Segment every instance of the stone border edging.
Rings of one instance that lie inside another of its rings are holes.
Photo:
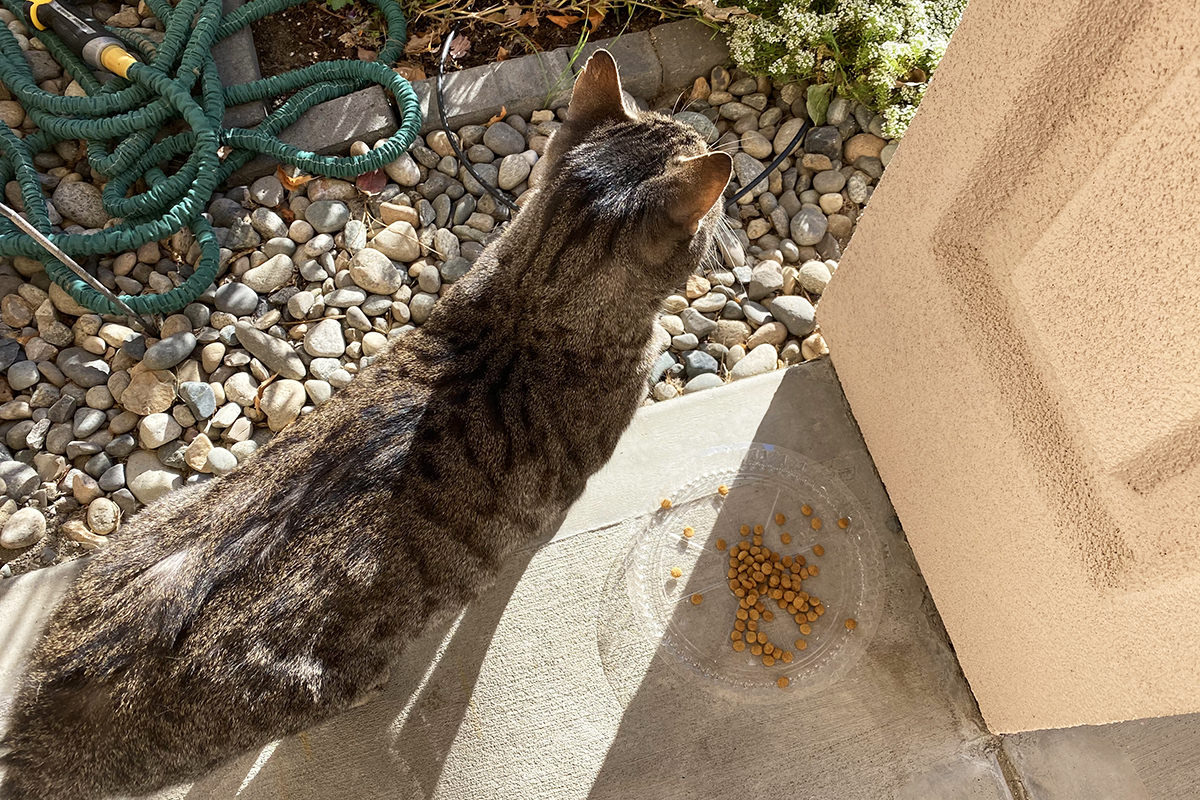
[[[722,37],[695,20],[679,20],[644,31],[587,43],[572,61],[572,48],[561,48],[446,74],[443,87],[448,109],[447,122],[452,129],[485,122],[505,109],[509,113],[525,116],[540,108],[558,108],[566,105],[574,76],[593,52],[601,47],[612,51],[620,67],[623,84],[630,94],[643,99],[656,99],[665,93],[685,89],[696,76],[707,74],[713,67],[729,61],[729,51]],[[381,87],[375,86],[317,105],[279,136],[285,142],[321,154],[346,153],[354,140],[362,140],[369,144],[396,131],[398,124],[394,107]],[[421,134],[440,128],[435,98],[435,78],[413,82],[424,116]],[[245,184],[274,170],[276,161],[261,156],[234,173],[227,183],[231,186]],[[257,75],[258,65],[255,56],[252,68]],[[244,48],[237,58],[245,63]]]

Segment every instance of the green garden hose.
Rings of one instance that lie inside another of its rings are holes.
[[[64,252],[75,258],[129,251],[188,227],[200,248],[200,259],[184,283],[162,294],[120,297],[138,314],[168,314],[195,300],[217,277],[220,247],[211,225],[202,215],[216,187],[257,154],[265,154],[309,173],[341,178],[356,177],[397,159],[414,142],[422,122],[418,98],[411,85],[388,66],[400,56],[405,38],[405,20],[396,0],[370,0],[384,14],[388,36],[375,61],[331,61],[242,84],[223,88],[212,53],[214,45],[256,20],[308,0],[254,0],[225,16],[219,0],[146,0],[153,14],[164,23],[165,35],[160,45],[123,28],[108,28],[105,34],[120,40],[140,61],[111,57],[116,48],[106,53],[105,66],[114,65],[126,74],[101,85],[81,58],[50,30],[31,31],[88,96],[62,97],[39,89],[13,32],[0,25],[0,81],[22,105],[38,130],[23,139],[6,125],[0,124],[0,185],[16,179],[27,219]],[[276,136],[312,106],[360,89],[374,82],[394,95],[402,116],[398,131],[385,143],[362,156],[326,157],[285,144]],[[106,211],[121,221],[92,234],[53,233],[32,155],[51,150],[56,142],[83,138],[91,171],[108,179],[101,197]],[[0,218],[0,256],[22,256],[42,261],[50,278],[83,306],[101,314],[124,314],[118,305],[85,282],[5,218]],[[288,94],[294,93],[254,129],[221,127],[226,107]],[[24,17],[20,0],[0,0],[14,15]],[[130,193],[140,179],[145,186]]]

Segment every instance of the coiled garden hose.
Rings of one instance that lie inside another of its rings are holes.
[[[223,88],[212,53],[214,45],[256,20],[307,0],[252,0],[226,16],[219,0],[146,0],[151,11],[166,27],[159,45],[131,31],[108,27],[71,37],[72,22],[55,16],[56,0],[0,0],[9,11],[32,21],[31,32],[86,93],[85,97],[61,97],[39,89],[14,33],[0,25],[0,80],[24,108],[38,130],[23,139],[6,125],[0,125],[0,185],[16,179],[27,219],[64,253],[76,258],[125,252],[189,228],[200,248],[200,260],[182,284],[160,295],[120,296],[120,304],[94,288],[7,219],[0,218],[0,256],[22,256],[42,261],[50,278],[82,306],[103,314],[168,314],[195,300],[217,277],[220,248],[213,228],[202,215],[217,186],[259,153],[313,174],[347,179],[377,169],[401,156],[417,137],[422,121],[418,97],[408,82],[389,67],[401,54],[406,35],[405,18],[396,0],[370,0],[386,18],[387,38],[375,61],[332,61],[237,85]],[[398,131],[383,144],[362,156],[326,157],[285,144],[276,136],[312,106],[363,88],[375,82],[395,97],[402,118]],[[52,150],[56,142],[84,139],[91,171],[108,180],[101,195],[105,210],[119,222],[92,234],[54,233],[32,155]],[[225,108],[288,93],[294,93],[253,129],[221,127]],[[101,84],[87,64],[112,70],[118,77]],[[85,27],[102,27],[76,14]]]

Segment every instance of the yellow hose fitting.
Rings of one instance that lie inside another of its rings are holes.
[[[46,30],[48,25],[41,22],[38,17],[38,10],[39,6],[50,4],[54,0],[30,0],[29,17],[31,21],[38,30]]]
[[[136,59],[124,49],[116,45],[110,45],[101,52],[100,60],[103,67],[113,73],[121,77],[126,77],[131,64],[137,63]]]

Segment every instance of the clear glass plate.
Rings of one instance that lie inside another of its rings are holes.
[[[659,654],[714,687],[746,692],[779,692],[778,678],[788,677],[790,691],[804,691],[828,684],[851,669],[863,652],[880,618],[884,572],[882,549],[856,499],[829,468],[798,453],[771,445],[751,444],[712,450],[697,459],[697,478],[670,494],[671,508],[651,513],[623,562],[610,577],[609,603],[618,598],[629,612],[623,630],[601,630],[601,657],[631,635],[659,642]],[[804,637],[797,622],[768,597],[763,599],[775,619],[758,623],[771,642],[792,652],[793,662],[764,667],[761,657],[733,650],[730,636],[739,602],[728,586],[729,550],[744,538],[739,531],[742,524],[764,527],[764,545],[783,555],[803,555],[809,564],[819,564],[820,573],[803,581],[804,590],[819,597],[827,612],[811,624],[812,633]],[[803,636],[808,648],[799,651],[793,643]],[[840,517],[851,520],[846,530],[837,525]],[[814,556],[813,547],[820,543],[825,555]],[[814,517],[823,521],[820,531],[812,528]],[[800,511],[805,503],[813,509],[810,517]],[[856,621],[853,631],[844,626],[849,617]],[[695,530],[691,539],[683,535],[685,526]],[[785,531],[792,537],[786,546],[780,539]],[[726,549],[717,550],[717,539],[725,539]],[[690,598],[698,592],[703,600],[695,605]],[[673,567],[682,571],[678,579],[670,577]],[[785,524],[776,524],[775,515],[784,514]],[[730,489],[726,496],[717,491],[722,484]]]

